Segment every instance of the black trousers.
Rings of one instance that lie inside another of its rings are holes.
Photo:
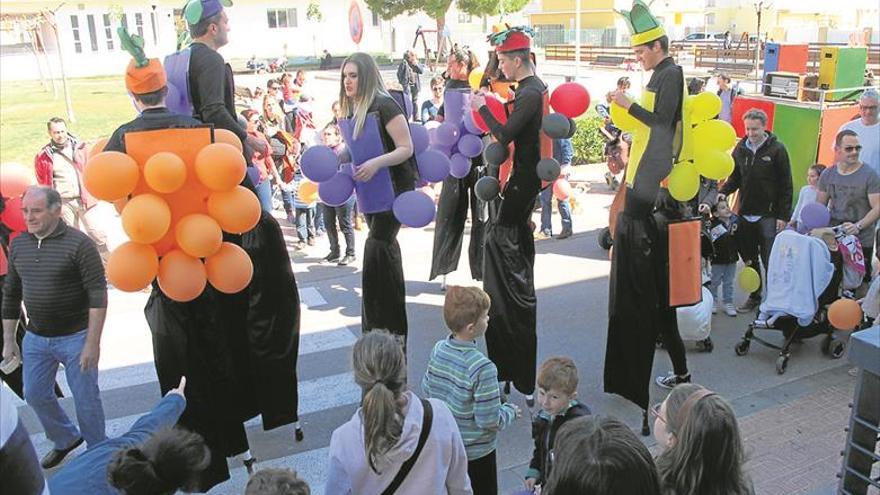
[[[468,473],[474,495],[497,495],[498,489],[496,458],[496,451],[493,450],[490,454],[477,459],[468,461]]]
[[[340,206],[336,207],[320,204],[319,207],[323,212],[326,231],[330,245],[330,253],[335,254],[340,254],[339,238],[337,227],[337,222],[345,240],[346,247],[345,254],[355,256],[355,244],[353,222],[354,198],[352,198],[347,202]]]
[[[765,273],[768,267],[769,259],[776,233],[776,219],[771,217],[762,217],[756,222],[750,222],[743,218],[739,220],[736,235],[738,250],[745,264],[755,269],[760,276],[762,272],[758,263],[759,259]],[[760,300],[762,296],[762,289],[766,281],[762,279],[762,285],[750,295],[751,299]]]
[[[369,234],[365,244],[363,259],[362,288],[362,331],[366,333],[374,329],[385,329],[396,335],[405,338],[408,332],[405,302],[405,285],[400,248],[396,238],[401,226],[400,222],[395,218],[392,211],[366,214],[366,221],[369,227]]]

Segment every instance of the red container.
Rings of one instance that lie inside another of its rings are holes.
[[[761,109],[767,114],[768,118],[767,130],[772,131],[775,111],[775,102],[761,97],[749,96],[739,96],[734,99],[732,110],[732,124],[738,137],[744,137],[745,133],[743,119],[743,115],[753,108]]]
[[[803,74],[807,72],[807,66],[809,55],[809,46],[806,44],[780,44],[776,71],[786,72],[790,72],[798,74]]]

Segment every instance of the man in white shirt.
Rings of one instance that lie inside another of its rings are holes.
[[[840,130],[852,130],[857,134],[859,143],[862,147],[859,160],[880,175],[880,121],[877,120],[880,113],[880,93],[873,89],[868,89],[861,96],[859,100],[859,108],[860,118],[851,121],[841,126]]]

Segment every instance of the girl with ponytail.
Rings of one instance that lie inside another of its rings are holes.
[[[383,330],[374,330],[361,337],[353,348],[353,364],[355,381],[362,389],[362,405],[351,419],[333,432],[330,444],[330,463],[325,492],[336,494],[361,493],[389,494],[393,493],[456,494],[472,494],[467,473],[467,458],[455,420],[446,405],[438,400],[423,401],[406,388],[406,364],[400,340]]]

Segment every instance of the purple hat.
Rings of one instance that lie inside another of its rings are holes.
[[[232,6],[232,0],[189,0],[184,7],[184,17],[189,24],[196,24],[202,20],[213,16],[222,11],[224,7],[228,7]]]

